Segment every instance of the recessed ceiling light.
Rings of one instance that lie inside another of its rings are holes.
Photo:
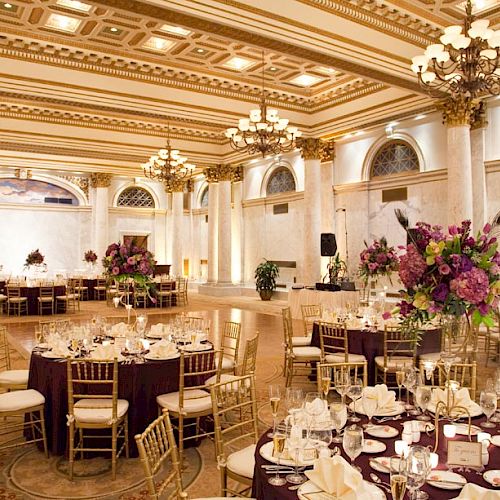
[[[151,37],[141,46],[144,48],[160,52],[166,52],[176,43],[173,41],[158,37]]]
[[[306,87],[311,86],[321,81],[321,78],[314,76],[306,74],[303,74],[296,77],[289,81],[291,83],[297,85]]]
[[[224,67],[240,71],[244,70],[255,64],[255,62],[251,60],[245,58],[239,57],[232,57],[224,63],[221,65]]]
[[[112,32],[117,32],[118,30],[119,29],[115,27],[111,27],[110,30]]]
[[[200,48],[199,48],[195,50],[197,51],[196,52],[201,54],[205,52],[205,50]]]
[[[12,4],[9,3],[5,3],[3,4],[4,8],[9,9],[11,9],[13,7]]]
[[[426,117],[426,115],[424,114],[420,114],[416,116],[415,119],[416,120],[420,120]]]
[[[358,136],[360,136],[364,134],[364,131],[358,131],[353,135]]]
[[[321,67],[317,67],[316,70],[329,75],[334,75],[338,73],[338,71],[332,68],[320,66]]]
[[[161,26],[160,30],[166,32],[178,35],[184,36],[188,36],[192,32],[181,27],[165,24]]]
[[[92,7],[93,6],[79,1],[73,0],[57,0],[57,5],[58,5],[85,12],[89,12]]]
[[[73,33],[77,30],[82,20],[71,17],[52,13],[48,18],[45,24],[46,27]]]
[[[270,67],[269,70],[272,71],[277,71],[277,68],[275,67]]]

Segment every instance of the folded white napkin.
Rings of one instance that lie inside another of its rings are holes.
[[[471,483],[469,483],[464,486],[459,495],[456,499],[471,500],[498,500],[500,497],[500,492],[482,487]]]
[[[339,499],[346,500],[355,500],[363,497],[364,487],[362,475],[352,467],[348,463],[345,459],[338,455],[331,457],[321,457],[314,462],[314,469],[305,471],[305,475],[319,488],[323,491]]]
[[[105,360],[111,360],[116,357],[118,358],[120,354],[113,344],[106,345],[101,345],[97,346],[93,352],[91,357],[94,359]]]
[[[127,324],[123,322],[121,322],[116,324],[111,327],[111,334],[114,336],[126,336],[128,332],[129,328]]]
[[[63,357],[71,355],[66,342],[66,341],[63,340],[59,338],[54,338],[49,346],[53,354],[62,356]]]
[[[164,339],[154,344],[150,348],[150,354],[154,357],[161,358],[165,358],[173,355],[177,353],[177,348],[175,344],[168,341]]]
[[[462,388],[454,393],[450,394],[450,403],[456,406],[461,406],[468,409],[474,404],[470,397],[469,390],[466,388]],[[435,388],[432,392],[430,406],[435,408],[439,401],[442,401],[445,405],[448,401],[448,389]]]
[[[320,398],[316,398],[311,402],[306,402],[304,407],[307,414],[313,416],[317,419],[321,415],[325,414],[325,409],[328,410],[326,401]]]
[[[388,410],[395,409],[395,405],[396,395],[394,391],[389,391],[385,384],[377,384],[374,388],[378,403],[378,409],[384,410]]]
[[[163,336],[165,331],[165,325],[162,323],[159,323],[152,325],[150,329],[150,334],[154,335],[158,335]]]

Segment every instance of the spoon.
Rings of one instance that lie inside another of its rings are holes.
[[[391,489],[389,484],[382,481],[376,474],[372,473],[370,473],[370,477],[373,482],[378,485],[385,489],[385,490],[390,492],[392,490]]]

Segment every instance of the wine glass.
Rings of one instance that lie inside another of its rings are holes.
[[[412,411],[412,414],[419,414],[419,412],[415,410],[414,406],[410,404],[410,393],[413,393],[415,387],[417,382],[416,372],[413,367],[405,367],[403,371],[405,374],[404,378],[403,385],[406,389],[407,395],[407,402],[405,406],[405,411]]]
[[[393,500],[403,500],[406,491],[407,481],[407,461],[403,458],[398,455],[390,457],[390,483]]]
[[[281,397],[281,389],[279,385],[271,384],[269,387],[269,395],[272,417],[273,415],[273,430],[272,434],[268,434],[268,437],[273,437],[276,432],[277,418]]]
[[[301,484],[306,481],[306,477],[298,472],[299,453],[304,448],[305,444],[302,434],[302,427],[298,426],[295,418],[293,418],[293,423],[289,428],[287,425],[287,433],[288,449],[291,455],[294,459],[294,472],[285,477],[286,481],[292,484]]]
[[[398,388],[398,402],[401,402],[401,391],[405,378],[405,371],[402,369],[398,367],[397,371],[396,372],[396,381]]]
[[[344,450],[350,459],[352,467],[361,472],[361,469],[353,463],[356,458],[360,455],[363,449],[364,438],[363,429],[358,426],[354,425],[345,429],[343,440],[342,442]]]
[[[343,404],[345,401],[345,396],[347,393],[351,382],[350,379],[350,375],[348,371],[344,370],[337,370],[334,374],[334,380],[335,388],[341,397]]]
[[[500,423],[500,416],[498,413],[498,399],[500,396],[500,369],[497,369],[496,375],[496,379],[488,379],[485,389],[492,392],[495,392],[497,396],[497,412],[490,418],[490,422]]]
[[[494,414],[497,408],[497,397],[496,392],[490,392],[485,390],[480,393],[480,406],[487,418],[486,422],[481,423],[480,426],[484,428],[495,428],[496,424],[490,421],[491,416]]]
[[[422,409],[423,413],[416,418],[422,421],[427,421],[431,420],[429,416],[425,414],[429,403],[431,399],[432,393],[431,387],[423,385],[419,385],[416,390],[416,395],[417,403]]]
[[[365,413],[368,418],[368,423],[364,425],[367,428],[373,425],[372,423],[372,419],[376,411],[378,406],[378,402],[376,394],[372,392],[372,388],[365,388],[362,395],[362,400],[363,408]]]
[[[300,410],[301,410],[304,401],[304,397],[302,389],[293,388],[291,387],[287,387],[285,395],[285,402],[288,412],[292,414]]]
[[[321,377],[321,389],[325,400],[327,400],[330,389],[331,383],[331,368],[327,367],[323,367],[322,366],[320,375]]]
[[[322,456],[330,456],[328,448],[332,441],[331,421],[323,422],[321,426],[311,430],[310,438],[315,449],[318,458]]]
[[[356,401],[360,399],[362,395],[363,387],[362,380],[358,378],[353,378],[348,390],[347,394],[353,402],[353,415],[349,419],[350,422],[356,423],[360,421],[360,418],[356,416]]]
[[[322,398],[321,393],[317,392],[308,392],[305,397],[304,408],[306,412],[308,419],[308,437],[317,417],[318,417],[324,412],[325,408],[325,402]]]
[[[336,436],[332,440],[332,442],[337,443],[342,443],[342,439],[340,436],[340,431],[345,425],[347,421],[347,409],[345,403],[339,402],[341,403],[332,403],[330,406],[330,416],[333,426],[336,431]]]
[[[146,314],[139,314],[136,319],[136,328],[137,332],[141,337],[144,336],[144,335],[148,321],[148,318]]]
[[[277,463],[276,474],[268,480],[268,483],[274,486],[281,486],[286,484],[286,479],[279,476],[279,471],[280,461],[282,454],[284,450],[286,439],[286,434],[282,432],[275,432],[273,436],[273,453],[277,458]]]
[[[421,446],[411,446],[409,452],[407,459],[407,487],[410,491],[410,500],[416,500],[418,499],[423,500],[429,496],[424,492],[419,492],[419,489],[424,485],[430,470],[430,452],[428,448]]]

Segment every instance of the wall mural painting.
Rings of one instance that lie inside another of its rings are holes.
[[[50,183],[36,180],[12,178],[0,179],[0,203],[29,204],[69,205],[74,206],[78,205],[78,199],[70,192],[63,188]]]

